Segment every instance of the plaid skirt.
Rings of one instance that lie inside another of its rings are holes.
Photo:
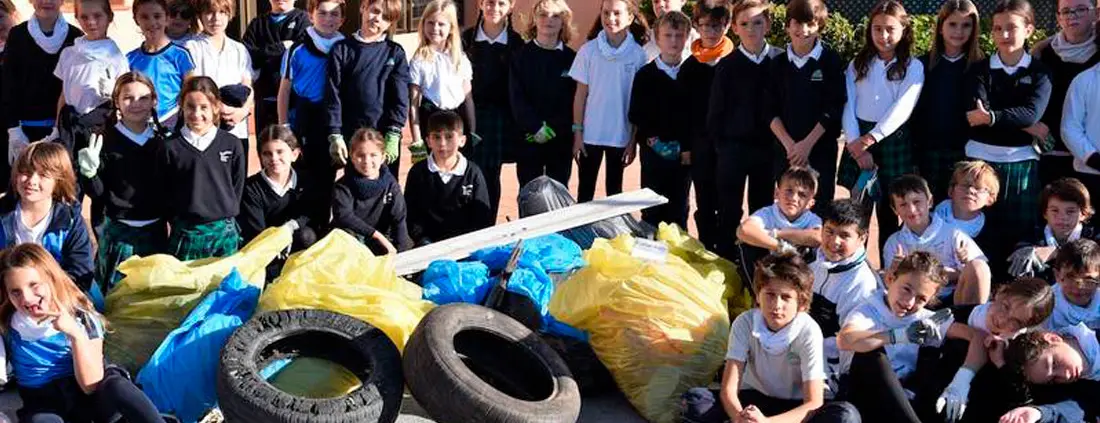
[[[117,271],[118,265],[132,256],[147,256],[163,252],[167,241],[167,229],[164,222],[160,221],[141,227],[133,227],[106,217],[104,223],[100,228],[99,241],[95,270],[96,279],[104,286],[104,293],[109,292],[117,282],[125,276]]]
[[[511,114],[504,110],[491,106],[482,107],[478,106],[476,110],[477,134],[482,137],[482,141],[474,148],[468,139],[466,157],[484,169],[498,169],[505,161],[514,161],[514,148],[515,137],[509,135],[513,126]]]
[[[231,255],[238,251],[240,241],[239,228],[235,220],[230,218],[198,224],[190,223],[177,220],[172,222],[172,228],[167,250],[180,261],[187,261],[215,257],[223,257]]]
[[[947,148],[930,148],[928,149],[920,149],[916,152],[917,164],[921,174],[929,183],[934,199],[947,199],[955,164],[967,159],[963,150]]]
[[[1029,232],[1037,225],[1040,213],[1039,196],[1041,188],[1038,176],[1038,160],[1029,160],[1020,162],[1006,163],[990,162],[989,164],[996,170],[1000,178],[1001,186],[997,201],[986,214],[987,218],[986,227],[998,228],[998,232],[1010,232],[1021,236]],[[1021,240],[1020,239],[1004,240],[1014,244]]]
[[[915,171],[910,134],[907,126],[903,125],[892,134],[874,145],[869,150],[878,168],[878,178],[882,192],[886,192],[894,178]],[[844,149],[837,174],[837,184],[849,188],[855,184],[861,171],[856,161]],[[877,123],[859,120],[859,127],[862,135],[872,130]]]

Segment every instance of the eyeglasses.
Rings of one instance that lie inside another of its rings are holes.
[[[1061,17],[1069,19],[1076,19],[1085,16],[1096,9],[1093,7],[1080,7],[1072,9],[1061,9],[1056,12]]]
[[[1085,278],[1075,279],[1071,278],[1070,280],[1066,281],[1069,284],[1074,285],[1082,289],[1095,289],[1100,288],[1100,279],[1092,278]]]

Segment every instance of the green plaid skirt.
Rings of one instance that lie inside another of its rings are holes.
[[[95,270],[96,279],[103,285],[105,293],[109,291],[125,276],[117,271],[118,265],[132,256],[146,256],[164,252],[167,239],[167,229],[164,221],[158,221],[142,227],[133,227],[106,217],[104,222],[100,229],[99,240]]]
[[[1038,160],[1028,160],[1019,162],[1008,163],[988,162],[999,174],[1001,186],[997,201],[986,213],[987,220],[986,227],[997,228],[998,232],[1010,232],[1021,236],[1030,232],[1037,225],[1040,213],[1039,207],[1039,196],[1041,188],[1038,176]],[[1013,243],[1020,242],[1019,238],[1012,240],[1004,239]]]
[[[513,127],[511,114],[496,107],[489,106],[483,107],[477,106],[475,111],[477,127],[477,134],[483,139],[477,146],[473,146],[471,140],[467,140],[467,151],[463,153],[473,162],[483,169],[499,169],[505,160],[514,161],[514,149],[512,145],[516,141],[515,137],[509,136],[510,128]]]
[[[884,194],[888,191],[890,182],[897,177],[915,171],[909,128],[904,125],[892,134],[874,145],[869,150],[878,168],[878,180]],[[837,173],[837,184],[850,189],[856,182],[861,171],[856,161],[844,149]],[[876,123],[859,120],[861,135],[865,134],[875,127]]]
[[[225,257],[238,252],[240,239],[238,226],[234,219],[228,218],[200,224],[173,221],[168,251],[179,260],[187,261],[213,257]]]
[[[955,164],[966,159],[965,153],[960,149],[938,148],[916,150],[917,163],[920,173],[928,181],[934,198],[939,199],[948,199],[950,185],[953,174]]]

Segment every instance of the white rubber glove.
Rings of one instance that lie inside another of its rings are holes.
[[[333,163],[339,166],[343,166],[346,165],[348,156],[348,151],[346,143],[343,136],[339,134],[333,134],[328,136],[329,146],[329,153]]]
[[[16,126],[8,129],[9,138],[8,155],[9,166],[15,163],[14,162],[30,142],[20,126]]]
[[[291,230],[291,232],[297,231],[300,227],[299,223],[295,220],[292,219],[283,224],[282,227]]]
[[[85,177],[89,179],[94,178],[101,163],[100,156],[103,144],[103,136],[99,134],[91,134],[89,141],[89,146],[85,148],[81,149],[77,152],[77,161],[80,173]]]
[[[965,367],[961,367],[955,375],[952,381],[937,400],[936,405],[937,413],[944,413],[946,422],[953,423],[961,419],[966,410],[971,382],[975,376],[975,371]]]
[[[777,243],[776,254],[780,255],[793,254],[797,254],[798,252],[797,247],[792,244],[786,240],[777,238]]]
[[[1015,277],[1028,276],[1032,276],[1045,270],[1046,266],[1036,253],[1035,247],[1030,246],[1021,248],[1015,251],[1007,260],[1010,264],[1008,271],[1010,276]]]

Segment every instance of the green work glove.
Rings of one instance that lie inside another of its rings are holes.
[[[543,122],[542,125],[537,132],[533,135],[533,139],[532,141],[538,144],[544,144],[549,141],[556,137],[555,131],[545,122]]]
[[[399,132],[388,132],[384,138],[385,143],[384,153],[387,164],[391,164],[399,160],[401,135]]]
[[[341,167],[346,165],[347,162],[348,152],[347,146],[343,136],[339,134],[332,134],[328,136],[329,144],[329,152],[333,163]]]
[[[428,150],[426,146],[423,141],[411,143],[409,149],[411,156],[411,160],[413,164],[417,163],[426,159],[428,154]]]

